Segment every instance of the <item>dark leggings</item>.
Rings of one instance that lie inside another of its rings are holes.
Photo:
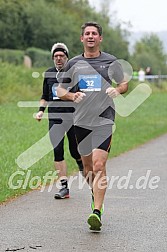
[[[56,162],[63,161],[64,159],[64,137],[66,132],[68,140],[69,146],[69,150],[72,157],[76,160],[80,160],[81,158],[77,148],[77,144],[75,135],[74,126],[72,125],[72,121],[68,120],[61,123],[57,120],[49,120],[49,130],[50,140],[53,146],[54,150],[54,161],[58,161]]]

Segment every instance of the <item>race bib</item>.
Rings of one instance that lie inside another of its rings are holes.
[[[53,100],[61,99],[57,96],[57,85],[55,84],[53,84],[52,89],[52,94]]]
[[[94,75],[79,75],[79,89],[84,92],[97,91],[101,91],[101,75],[96,74]]]

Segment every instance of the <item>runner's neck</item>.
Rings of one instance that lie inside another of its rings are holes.
[[[85,58],[95,58],[100,56],[101,52],[100,51],[92,52],[85,51],[83,55]]]

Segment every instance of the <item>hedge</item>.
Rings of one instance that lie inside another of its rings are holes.
[[[27,48],[25,52],[25,54],[29,56],[31,58],[32,62],[32,66],[35,67],[46,67],[46,68],[54,65],[53,64],[51,57],[51,53],[48,51],[43,50],[38,48],[30,47],[32,48]]]
[[[24,61],[24,53],[25,55],[24,51],[20,50],[10,49],[0,49],[0,61],[2,62],[6,62],[11,63],[17,65],[22,65]]]

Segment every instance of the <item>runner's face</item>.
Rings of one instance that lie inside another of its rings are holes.
[[[81,35],[81,41],[83,44],[85,48],[99,48],[99,46],[102,41],[102,36],[100,36],[96,27],[92,26],[87,26],[84,31],[83,35]]]
[[[54,63],[57,69],[59,69],[63,68],[67,61],[67,57],[63,52],[59,51],[58,51],[56,52],[55,52],[53,57]]]

